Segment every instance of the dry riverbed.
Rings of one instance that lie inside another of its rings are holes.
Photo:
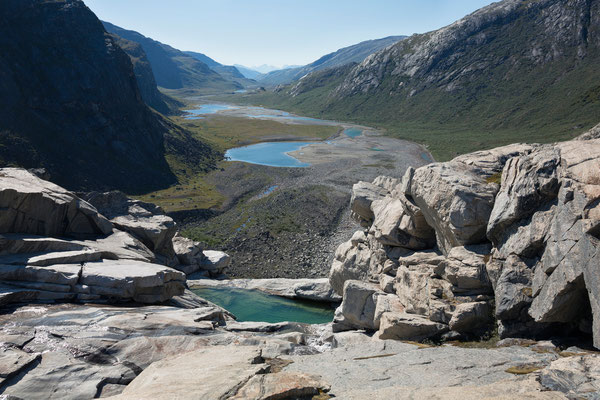
[[[311,166],[304,168],[290,168],[274,167],[238,162],[226,162],[222,170],[211,173],[207,178],[225,198],[221,211],[209,213],[202,211],[172,214],[183,227],[184,234],[212,248],[228,252],[232,257],[232,262],[226,273],[232,278],[313,278],[327,276],[336,247],[348,239],[359,226],[350,219],[349,207],[352,185],[361,180],[371,181],[380,174],[401,177],[408,166],[418,167],[431,161],[429,153],[417,144],[384,136],[372,128],[330,121],[307,119],[278,111],[241,106],[204,116],[204,119],[230,117],[243,118],[251,123],[257,119],[274,121],[288,129],[290,125],[302,127],[305,136],[307,126],[320,130],[324,126],[336,126],[336,133],[323,141],[317,141],[289,155]],[[352,138],[344,132],[349,129],[358,129],[363,134]],[[271,135],[260,139],[264,141],[274,137],[280,140],[288,136]]]

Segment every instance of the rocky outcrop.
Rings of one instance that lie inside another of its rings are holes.
[[[225,288],[232,288],[252,290],[259,290],[270,294],[293,299],[299,299],[323,302],[337,303],[341,301],[341,297],[332,289],[327,278],[315,279],[287,279],[283,278],[261,279],[241,279],[221,280],[201,279],[195,280],[193,275],[187,283],[190,288],[210,287]]]
[[[19,302],[50,301],[162,303],[183,293],[186,285],[185,273],[201,270],[221,273],[227,262],[228,256],[221,252],[211,260],[206,258],[198,244],[183,238],[174,239],[176,224],[156,206],[131,199],[119,192],[81,194],[87,201],[56,185],[41,179],[25,170],[13,168],[0,169],[0,305]]]
[[[575,140],[549,145],[512,145],[462,156],[445,163],[435,163],[407,172],[401,182],[380,178],[371,184],[357,183],[352,208],[367,228],[339,247],[330,274],[331,286],[344,297],[334,324],[337,329],[359,329],[378,330],[379,337],[401,339],[479,335],[497,321],[500,336],[592,335],[596,347],[600,347],[600,293],[598,268],[600,257],[600,142],[592,132]],[[375,308],[386,309],[385,304],[396,304],[395,309],[377,313]]]

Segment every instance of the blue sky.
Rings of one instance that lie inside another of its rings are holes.
[[[101,19],[106,20],[124,28],[131,29],[182,50],[199,51],[224,64],[241,64],[249,66],[267,64],[279,66],[287,64],[307,64],[332,51],[365,40],[394,35],[407,35],[426,32],[442,27],[492,2],[487,0],[297,0],[118,0],[84,0],[85,4]]]

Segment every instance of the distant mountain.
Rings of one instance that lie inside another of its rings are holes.
[[[196,52],[190,51],[184,51],[184,53],[202,62],[211,68],[220,66],[223,64],[221,64],[209,57],[204,54]]]
[[[233,90],[243,88],[239,83],[227,80],[203,62],[185,53],[170,46],[146,37],[137,32],[124,29],[107,22],[102,22],[107,31],[125,39],[135,42],[141,45],[145,52],[152,68],[158,86],[168,89],[181,89],[185,88],[196,89]]]
[[[176,114],[184,104],[162,93],[158,90],[152,69],[145,53],[141,45],[135,42],[124,39],[114,34],[111,34],[115,42],[128,54],[133,65],[135,75],[141,95],[146,104],[165,115],[169,115]]]
[[[0,166],[45,167],[54,182],[73,190],[102,190],[119,189],[132,194],[161,189],[178,181],[167,160],[171,160],[180,167],[190,165],[200,169],[212,169],[219,154],[184,130],[176,126],[145,105],[130,58],[107,32],[93,13],[79,0],[48,1],[44,0],[1,0],[0,5]]]
[[[190,56],[204,63],[227,80],[235,82],[245,87],[252,86],[256,85],[256,81],[250,80],[245,76],[234,66],[229,66],[221,64],[209,57],[201,53],[189,51],[184,52]]]
[[[342,75],[327,72],[331,79],[319,79],[317,72],[280,91],[273,100],[281,107],[325,117],[352,120],[385,126],[391,134],[427,143],[438,158],[450,158],[456,154],[517,141],[536,141],[545,142],[570,138],[597,123],[600,116],[600,0],[504,0],[485,7],[444,28],[424,34],[414,35],[374,54]],[[258,98],[257,102],[267,105],[266,100]]]
[[[246,78],[251,79],[257,80],[264,75],[264,74],[250,68],[238,64],[234,64],[234,65]]]
[[[312,63],[305,66],[288,68],[272,71],[257,79],[261,84],[273,86],[281,84],[286,84],[294,81],[309,73],[329,68],[342,66],[351,63],[357,63],[361,62],[370,55],[379,50],[395,43],[407,37],[405,36],[391,36],[385,38],[361,42],[355,45],[343,48],[324,56]]]

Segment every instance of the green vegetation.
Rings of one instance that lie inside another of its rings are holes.
[[[517,375],[523,375],[531,373],[539,370],[543,368],[544,368],[544,366],[539,364],[521,364],[523,365],[514,366],[509,368],[505,370],[505,372]]]
[[[172,117],[173,122],[191,132],[195,139],[208,144],[220,152],[214,154],[220,154],[229,148],[271,140],[284,138],[288,140],[303,139],[321,140],[336,134],[340,128],[331,126],[285,124],[274,121],[223,116],[210,116],[203,120],[187,120],[182,117]],[[182,151],[172,151],[167,154],[167,161],[171,169],[177,175],[178,183],[165,189],[145,194],[137,197],[141,200],[151,202],[160,206],[168,212],[197,209],[218,209],[223,207],[227,201],[228,196],[219,191],[213,170],[206,164],[206,160],[199,160],[195,161],[181,157]],[[232,168],[232,163],[221,161],[217,163],[217,172],[223,172]],[[269,183],[269,177],[261,180],[262,185]],[[178,131],[174,128],[170,135],[177,136]],[[209,243],[214,244],[210,239],[205,238]],[[221,178],[225,174],[218,173]],[[211,158],[211,162],[217,161]],[[254,175],[254,179],[260,178]]]
[[[555,32],[557,39],[552,43],[543,27],[548,25],[542,12],[528,12],[524,9],[507,18],[495,21],[468,37],[445,45],[443,54],[431,53],[419,47],[430,38],[430,34],[414,36],[394,46],[394,53],[382,53],[368,65],[333,69],[318,72],[275,92],[261,92],[235,97],[237,102],[281,109],[309,116],[357,123],[379,128],[391,136],[417,142],[426,146],[437,160],[444,161],[461,154],[518,142],[536,142],[545,143],[571,139],[598,123],[600,112],[600,88],[597,68],[600,52],[598,45],[583,43],[579,45],[565,44],[580,40],[574,30]],[[422,55],[415,62],[416,70],[404,75],[396,63],[404,55],[414,54],[417,48]],[[363,92],[366,86],[356,86],[361,77],[379,76],[378,86]],[[544,57],[530,56],[533,46],[539,46]],[[479,41],[476,35],[485,36],[486,41]]]
[[[174,121],[195,134],[198,138],[211,144],[222,151],[235,147],[266,141],[281,139],[292,140],[309,138],[313,140],[323,140],[337,133],[341,128],[333,126],[286,124],[275,121],[215,115],[202,120],[187,120],[182,117],[173,117]]]

